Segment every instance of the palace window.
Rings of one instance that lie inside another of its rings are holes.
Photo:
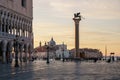
[[[26,7],[26,0],[21,0],[21,3],[22,7]]]

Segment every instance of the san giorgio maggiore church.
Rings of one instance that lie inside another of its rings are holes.
[[[49,57],[52,58],[58,58],[62,59],[63,58],[63,54],[64,54],[64,58],[69,58],[70,56],[69,50],[67,50],[67,45],[63,43],[64,44],[56,44],[56,43],[52,37],[50,41],[46,43],[47,42],[43,43],[43,46],[41,42],[40,42],[39,46],[34,49],[35,54],[32,56],[36,56],[40,58],[46,58],[47,56],[47,52],[46,45],[49,46]]]
[[[40,58],[47,58],[47,52],[46,45],[48,46],[52,46],[49,48],[49,54],[50,58],[52,58],[63,59],[63,55],[64,53],[64,58],[73,58],[75,53],[75,49],[68,50],[67,47],[67,45],[65,44],[56,44],[56,43],[52,37],[51,39],[47,44],[46,42],[42,45],[41,41],[39,45],[39,46],[35,48],[34,47],[34,52],[33,56]],[[84,59],[101,59],[103,57],[102,52],[98,49],[84,48],[80,49],[79,50],[79,58]]]
[[[14,51],[19,51],[19,55],[21,60],[22,58],[22,53],[24,53],[26,58],[28,54],[30,57],[33,47],[33,31],[32,27],[33,13],[33,8],[32,4],[33,6],[32,0],[0,0],[0,61],[2,61],[4,63],[9,60],[12,59],[13,55],[16,52]],[[17,40],[18,45],[14,45]]]

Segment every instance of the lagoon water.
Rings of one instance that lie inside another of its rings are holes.
[[[64,63],[60,61],[54,61],[49,63],[51,64],[46,64],[46,61],[37,60],[37,61],[25,63],[20,64],[20,66],[19,68],[15,68],[14,65],[14,63],[10,64],[0,64],[0,80],[120,80],[120,62],[114,62],[110,63],[102,62],[95,62],[97,63],[91,62],[64,62]]]

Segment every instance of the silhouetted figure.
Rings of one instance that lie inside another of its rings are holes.
[[[107,61],[109,64],[111,61],[110,57]]]

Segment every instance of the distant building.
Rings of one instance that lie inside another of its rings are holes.
[[[103,56],[102,52],[100,50],[96,49],[86,48],[82,48],[84,49],[79,49],[79,57],[85,59],[95,59],[93,58],[101,59]],[[75,50],[73,49],[69,51],[71,52],[69,53],[74,54],[75,52]]]
[[[61,58],[62,60],[63,56],[63,52],[64,54],[64,58],[69,58],[70,54],[69,56],[69,50],[67,50],[67,45],[60,44],[55,46],[57,47],[56,54],[56,58]]]
[[[67,49],[67,45],[60,44],[56,44],[56,43],[53,39],[52,37],[51,39],[48,43],[48,44],[46,43],[42,46],[40,41],[40,45],[38,47],[34,48],[34,52],[37,53],[35,54],[39,56],[37,57],[46,58],[47,56],[47,52],[45,44],[46,44],[50,46],[52,46],[50,50],[49,49],[50,58],[63,58],[63,54],[64,52],[64,57],[67,58],[69,57],[69,51]]]
[[[22,52],[23,52],[24,49],[25,54],[31,54],[32,51],[31,51],[33,47],[33,31],[32,27],[33,13],[33,5],[32,0],[0,0],[0,60],[1,60],[5,63],[8,59],[12,57],[12,52],[14,52],[14,45],[15,41],[14,40],[16,39],[16,35],[18,36],[19,42],[20,43],[19,47]],[[22,40],[24,40],[24,43],[22,43]],[[23,44],[24,46],[24,47],[22,46]]]

